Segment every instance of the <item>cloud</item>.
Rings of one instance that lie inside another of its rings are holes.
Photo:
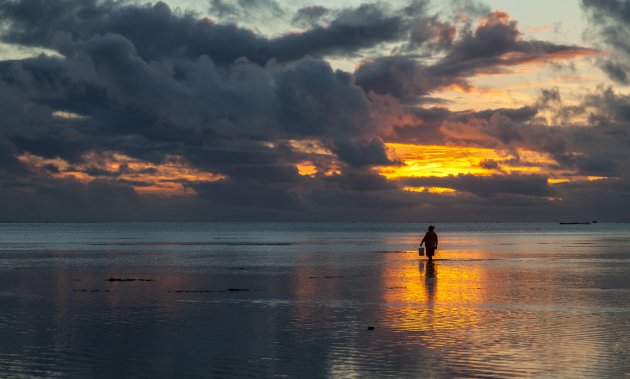
[[[0,10],[14,22],[3,37],[16,42],[54,47],[63,57],[42,56],[14,61],[0,61],[0,92],[6,112],[1,141],[6,148],[0,161],[3,170],[43,170],[38,174],[48,186],[41,186],[38,180],[29,180],[19,185],[44,203],[60,204],[72,197],[62,194],[83,189],[87,194],[84,201],[95,201],[98,194],[107,196],[105,183],[121,191],[143,191],[152,184],[140,178],[140,171],[133,172],[113,156],[119,154],[156,165],[168,164],[174,156],[195,168],[226,177],[216,182],[196,179],[176,180],[195,191],[199,202],[218,206],[209,197],[225,198],[226,205],[260,203],[260,209],[289,207],[289,198],[299,204],[300,194],[284,190],[286,186],[316,184],[321,179],[302,177],[295,166],[304,160],[314,163],[321,174],[337,168],[391,164],[371,113],[371,105],[363,90],[354,84],[351,74],[333,70],[324,60],[306,57],[282,63],[272,60],[263,65],[245,58],[230,63],[199,51],[193,55],[194,41],[175,48],[177,37],[183,39],[198,28],[225,28],[247,38],[235,40],[234,49],[260,40],[269,46],[272,41],[232,25],[221,25],[195,20],[192,14],[176,14],[161,2],[151,6],[136,6],[102,2],[63,2],[63,8],[31,1],[2,3]],[[340,13],[331,28],[368,28],[384,16],[378,8],[365,6]],[[332,156],[323,160],[319,154],[302,152],[288,141],[314,139]],[[164,48],[160,50],[135,24],[143,25],[145,33],[155,29],[164,29]],[[25,154],[50,160],[37,166],[26,166],[30,158],[19,161],[16,156]],[[119,169],[109,169],[106,162],[95,163],[100,153]],[[67,214],[83,219],[97,217],[95,209],[80,217],[71,211]],[[228,50],[207,39],[209,49],[216,48],[224,54]],[[330,33],[333,29],[320,27],[316,33]],[[146,206],[146,194],[135,208]],[[41,207],[53,212],[62,206]],[[68,190],[56,191],[53,182]],[[288,39],[274,41],[280,46]],[[44,7],[47,19],[37,6]]]
[[[522,148],[548,154],[557,168],[578,175],[610,176],[609,192],[622,191],[627,159],[627,97],[612,90],[595,91],[578,107],[566,107],[559,92],[547,91],[536,102],[520,107],[454,112],[433,96],[453,84],[467,89],[475,76],[499,72],[518,65],[592,54],[593,50],[523,39],[515,21],[502,13],[486,14],[474,29],[469,21],[445,20],[443,15],[431,14],[428,1],[415,1],[398,8],[373,2],[350,8],[306,7],[292,15],[278,3],[249,0],[211,2],[216,19],[171,9],[164,3],[146,4],[118,1],[76,0],[13,0],[0,2],[4,41],[26,46],[52,49],[56,54],[0,61],[0,183],[0,205],[6,217],[24,219],[105,220],[184,219],[397,219],[417,217],[417,211],[442,208],[449,217],[481,210],[493,201],[503,214],[511,205],[541,209],[549,197],[566,196],[547,183],[547,175],[508,174],[498,162],[479,163],[497,172],[485,178],[469,175],[396,181],[378,174],[378,166],[404,165],[385,145],[395,141],[487,147],[511,151],[516,161]],[[271,37],[241,26],[239,19],[254,16],[291,18],[304,29]],[[590,121],[588,125],[563,124],[553,128],[541,122],[541,112],[557,111],[569,118],[578,115]],[[326,59],[345,56],[366,57],[353,73],[334,69]],[[402,191],[405,185],[455,188],[456,196]],[[483,9],[470,2],[459,6]]]
[[[282,61],[296,60],[308,55],[317,56],[328,54],[351,54],[355,51],[399,38],[402,32],[402,19],[398,16],[389,14],[377,5],[362,5],[356,8],[341,11],[326,25],[313,27],[302,32],[283,35],[273,38],[268,38],[232,23],[221,23],[189,13],[174,12],[164,2],[158,2],[153,5],[125,5],[119,2],[88,0],[62,0],[52,3],[40,0],[13,0],[0,3],[0,14],[11,25],[4,37],[5,41],[26,45],[59,49],[58,37],[64,34],[75,40],[83,40],[110,33],[123,35],[136,47],[139,56],[147,60],[193,58],[206,54],[217,64],[231,63],[241,57],[262,64],[271,59]],[[213,6],[222,13],[233,13],[247,8],[219,1]],[[269,9],[269,3],[247,1],[258,7]]]
[[[3,209],[2,220],[29,221],[59,220],[63,221],[92,220],[122,221],[132,219],[137,219],[134,214],[143,210],[143,201],[136,193],[132,187],[103,180],[96,180],[89,183],[81,183],[73,179],[52,180],[44,176],[30,175],[23,175],[17,180],[0,180],[2,184],[0,191],[0,203]]]
[[[457,114],[447,114],[442,118],[439,131],[449,143],[489,147],[511,151],[518,156],[518,149],[527,149],[544,153],[553,159],[559,169],[574,170],[576,175],[611,176],[615,177],[623,175],[622,168],[630,157],[627,150],[630,145],[630,131],[627,126],[630,121],[630,100],[628,96],[619,94],[609,88],[604,88],[587,95],[578,106],[564,106],[558,92],[554,90],[544,91],[537,105],[507,112],[503,110],[485,111],[462,116]],[[550,127],[533,118],[537,109],[544,109],[550,106],[553,112],[570,114],[574,116],[588,117],[589,124],[577,124],[567,123]],[[519,120],[519,114],[526,116]]]
[[[307,58],[284,66],[277,65],[268,69],[249,63],[236,64],[226,71],[218,69],[208,58],[202,57],[192,62],[179,79],[172,70],[155,62],[148,63],[138,56],[132,43],[120,35],[109,34],[84,41],[69,43],[67,59],[38,58],[18,63],[21,70],[38,77],[56,76],[57,83],[48,88],[49,97],[38,95],[37,101],[48,110],[48,116],[42,111],[40,124],[50,125],[32,130],[9,133],[11,140],[22,149],[46,157],[58,156],[72,160],[78,160],[83,152],[113,141],[86,141],[97,136],[117,140],[124,134],[124,141],[115,147],[132,155],[138,154],[137,143],[145,148],[160,145],[163,154],[179,154],[197,156],[204,149],[197,146],[201,141],[210,148],[224,138],[243,137],[239,148],[258,142],[258,147],[250,152],[271,150],[260,143],[278,138],[294,138],[319,137],[340,154],[341,159],[347,156],[356,165],[364,156],[366,164],[387,162],[382,142],[373,134],[375,126],[370,117],[369,103],[362,90],[353,85],[346,74],[333,71],[326,62]],[[55,120],[50,114],[56,105],[87,117],[80,120]],[[21,90],[34,91],[45,82],[14,83],[12,89],[30,86]],[[217,155],[209,151],[208,156],[220,160],[225,155],[220,148]],[[232,157],[246,157],[236,149],[230,153]],[[77,100],[87,92],[98,96]]]
[[[388,94],[402,101],[411,101],[421,96],[426,95],[439,88],[458,82],[464,82],[459,78],[434,76],[429,73],[427,68],[418,63],[416,59],[405,56],[388,56],[365,62],[355,71],[355,79],[357,84],[367,91],[373,91],[379,94]]]
[[[457,191],[471,193],[483,197],[491,197],[501,194],[506,194],[549,197],[557,194],[555,190],[548,185],[546,177],[541,175],[528,175],[514,174],[508,175],[476,176],[468,174],[461,174],[456,176],[451,176],[439,178],[422,178],[404,179],[403,181],[406,185],[413,186],[422,186],[451,188]]]
[[[316,6],[309,6],[298,9],[291,21],[295,25],[303,27],[310,27],[318,25],[321,19],[331,12],[329,9],[323,6],[314,5]]]
[[[523,39],[515,21],[510,19],[508,14],[496,11],[484,17],[474,31],[469,24],[458,32],[459,36],[455,37],[455,26],[438,22],[434,20],[420,19],[425,28],[422,39],[426,41],[438,41],[430,46],[433,51],[445,50],[446,54],[434,63],[424,63],[413,56],[390,56],[367,60],[355,71],[356,82],[367,91],[391,95],[404,102],[413,102],[424,96],[441,89],[455,85],[466,90],[472,88],[469,79],[475,76],[499,73],[518,65],[540,63],[596,54],[595,50],[578,46],[560,45],[542,41]]]
[[[496,73],[512,66],[530,63],[541,63],[558,59],[566,59],[572,57],[587,56],[595,54],[595,50],[578,46],[560,45],[543,41],[523,39],[517,25],[516,21],[511,19],[507,13],[496,11],[482,19],[476,29],[465,28],[461,32],[461,37],[453,44],[452,48],[444,58],[428,70],[430,74],[440,76],[449,75],[472,76],[480,74],[487,74]]]
[[[624,84],[628,84],[628,72],[630,72],[630,28],[628,27],[630,20],[630,3],[626,0],[608,0],[604,1],[582,0],[581,4],[587,17],[590,21],[594,32],[591,37],[605,44],[612,50],[612,54],[604,58],[600,58],[600,66],[609,77],[615,81]]]
[[[246,19],[257,18],[271,19],[283,16],[286,12],[278,2],[271,0],[239,0],[235,1],[215,0],[210,0],[210,12],[223,20],[228,20],[231,22],[235,22],[244,18]]]

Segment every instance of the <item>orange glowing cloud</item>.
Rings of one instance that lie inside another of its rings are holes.
[[[513,48],[498,56],[499,61],[501,66],[538,65],[552,61],[576,59],[601,54],[598,50],[576,46],[563,46],[553,45],[538,41],[528,41],[521,38],[521,33],[518,29],[516,20],[511,20],[508,12],[495,11],[479,21],[477,25],[477,30],[483,29],[504,28],[504,32],[507,40],[514,44]],[[492,65],[484,69],[478,70],[474,75],[486,75],[501,74],[505,69]],[[551,26],[543,26],[529,29],[533,32],[539,32],[549,30]]]
[[[507,12],[499,11],[498,10],[491,13],[486,17],[481,19],[478,23],[477,28],[482,28],[492,26],[499,24],[506,25],[512,23],[517,23],[514,21],[510,21],[510,17]]]
[[[451,188],[439,187],[431,187],[423,186],[419,187],[405,186],[404,188],[403,186],[403,191],[412,192],[425,192],[437,194],[447,194],[454,193],[457,191]]]
[[[498,58],[502,61],[508,64],[534,64],[534,65],[547,63],[551,61],[576,59],[598,55],[600,51],[587,48],[573,48],[571,49],[565,49],[556,51],[546,52],[542,55],[538,55],[525,52],[511,52],[503,54]]]
[[[475,94],[489,95],[496,96],[504,95],[506,90],[502,89],[476,87],[470,84],[466,85],[458,84],[453,84],[444,88],[443,91],[451,91],[460,93]]]
[[[140,194],[171,195],[182,195],[187,196],[194,195],[195,191],[185,184],[191,182],[205,182],[221,180],[223,176],[200,170],[191,167],[178,156],[170,156],[162,164],[156,164],[134,158],[115,152],[106,152],[102,153],[88,153],[83,156],[82,163],[78,164],[72,164],[60,158],[49,159],[26,153],[21,154],[17,158],[25,165],[35,171],[44,172],[51,177],[60,178],[71,178],[84,183],[100,178],[106,178],[130,185]]]
[[[527,29],[526,31],[533,34],[536,33],[540,33],[544,32],[549,31],[552,29],[552,26],[548,25],[544,25],[540,26],[533,26]]]
[[[296,152],[312,157],[312,160],[303,160],[295,165],[300,175],[305,176],[312,176],[321,175],[328,176],[337,175],[341,172],[341,168],[333,153],[329,149],[322,145],[320,141],[312,139],[306,139],[302,140],[291,140],[287,141],[288,145]]]

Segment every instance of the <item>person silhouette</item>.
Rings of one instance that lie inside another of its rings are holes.
[[[438,235],[434,232],[435,226],[429,226],[427,231],[420,244],[420,245],[425,244],[426,255],[428,258],[428,262],[432,262],[433,257],[438,246]]]

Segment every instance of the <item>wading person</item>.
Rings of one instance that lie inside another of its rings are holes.
[[[428,261],[431,262],[436,250],[438,246],[438,235],[434,232],[435,226],[429,226],[427,231],[420,244],[420,245],[425,244],[426,256],[428,257]]]

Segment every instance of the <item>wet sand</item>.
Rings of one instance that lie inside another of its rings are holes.
[[[438,252],[435,263],[429,264],[413,250],[372,249],[373,244],[336,249],[337,244],[301,244],[232,246],[157,248],[148,246],[128,251],[122,243],[95,251],[80,249],[4,249],[0,254],[0,370],[4,377],[142,377],[151,378],[184,377],[358,377],[362,378],[405,377],[530,377],[630,377],[630,264],[627,239],[616,236],[594,243],[577,235],[550,236],[533,251],[522,247],[520,235],[487,238],[455,232]]]

